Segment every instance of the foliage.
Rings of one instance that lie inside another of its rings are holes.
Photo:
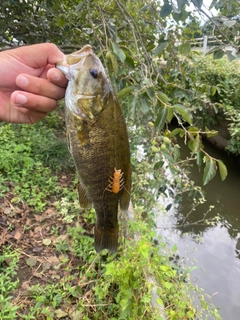
[[[226,108],[225,113],[226,118],[230,121],[229,127],[229,131],[231,136],[231,138],[228,145],[226,149],[232,153],[238,156],[240,153],[240,118],[239,111],[230,107],[228,108]]]
[[[23,304],[17,314],[24,319],[63,317],[69,314],[75,319],[129,319],[153,318],[159,320],[159,315],[152,314],[150,302],[151,287],[145,278],[148,273],[153,274],[157,281],[159,298],[158,304],[165,307],[169,319],[201,318],[202,314],[193,307],[184,281],[190,270],[186,270],[184,278],[180,275],[181,267],[171,265],[160,238],[161,254],[154,245],[154,233],[150,230],[154,223],[154,216],[150,214],[154,203],[160,194],[171,193],[173,186],[177,191],[176,201],[181,201],[183,191],[197,195],[200,191],[189,183],[183,173],[179,147],[176,142],[176,136],[184,138],[189,147],[191,160],[196,160],[199,167],[204,166],[203,183],[209,182],[218,170],[223,181],[228,171],[223,163],[205,152],[201,137],[203,133],[209,136],[217,134],[214,130],[197,126],[194,122],[196,113],[209,105],[215,107],[214,95],[223,93],[224,88],[208,81],[204,70],[198,72],[195,66],[195,56],[191,52],[189,31],[182,32],[183,23],[194,14],[187,11],[191,1],[199,11],[203,5],[201,0],[171,2],[166,0],[161,7],[158,1],[115,1],[42,0],[38,1],[6,1],[1,5],[0,34],[1,45],[5,48],[25,44],[49,41],[56,43],[64,52],[73,51],[87,43],[92,45],[104,64],[122,105],[130,130],[134,186],[132,196],[138,216],[137,224],[133,223],[132,228],[141,235],[137,241],[124,241],[118,255],[109,256],[104,252],[97,256],[93,250],[93,239],[77,220],[79,216],[72,191],[65,186],[57,190],[61,171],[70,167],[66,144],[61,140],[63,123],[56,113],[32,127],[1,124],[0,182],[2,195],[7,195],[10,201],[29,204],[39,211],[45,207],[49,198],[58,196],[59,202],[55,204],[65,223],[69,224],[66,233],[60,234],[53,242],[45,240],[45,245],[51,244],[59,254],[61,262],[55,270],[63,269],[63,275],[58,283],[48,283],[45,287],[38,285],[30,288],[31,307],[26,311]],[[171,131],[168,124],[176,118],[179,126]],[[63,222],[51,229],[52,236],[57,235]],[[224,11],[227,1],[214,1]],[[163,172],[170,172],[175,177],[170,182]],[[85,216],[89,216],[88,225],[93,218],[93,212],[86,211]],[[73,257],[78,258],[77,271],[72,264]],[[232,99],[231,94],[226,93],[221,99]],[[203,309],[209,308],[201,295]],[[219,319],[216,309],[208,311]],[[232,89],[232,84],[228,78],[228,88]],[[142,216],[146,216],[147,211],[147,221],[142,221]]]
[[[54,133],[56,129],[57,115],[53,113],[43,122],[38,123],[33,126],[22,125],[22,126],[0,123],[0,141],[1,145],[0,162],[0,176],[1,196],[10,191],[14,193],[14,197],[10,199],[14,203],[24,201],[38,210],[42,210],[46,204],[46,197],[58,193],[57,182],[57,175],[51,175],[52,170],[60,169],[65,164],[66,166],[69,158],[66,141],[60,140]],[[58,159],[61,158],[62,163]]]
[[[211,99],[211,102],[217,103],[218,108],[226,109],[226,106],[230,106],[236,109],[240,109],[240,80],[239,69],[240,67],[238,63],[230,62],[225,58],[215,60],[210,56],[205,57],[197,60],[195,67],[197,71],[197,75],[200,81],[209,86],[214,83],[215,88],[212,88],[214,94],[210,95]]]
[[[18,2],[5,2],[1,9],[2,22],[2,45],[29,44],[37,42],[50,41],[54,42],[67,52],[78,48],[84,44],[89,43],[93,46],[107,68],[112,82],[125,109],[125,114],[134,119],[136,124],[151,121],[159,132],[178,114],[180,120],[191,125],[192,119],[191,112],[200,109],[206,105],[206,90],[196,77],[196,73],[191,73],[191,47],[189,39],[189,32],[185,27],[188,18],[195,22],[195,28],[198,23],[195,13],[199,11],[202,15],[202,0],[182,1],[175,3],[165,0],[161,7],[157,1],[127,1],[123,3],[118,0],[90,2],[84,0],[80,2],[76,0],[66,1],[54,1],[43,0],[35,2],[22,2],[20,15]],[[224,11],[226,7],[226,1],[213,1],[212,5],[216,5],[219,9]],[[192,3],[195,7],[195,11],[190,11],[188,6]],[[214,88],[210,88],[214,97]],[[13,22],[11,16],[15,17]]]
[[[19,281],[15,278],[16,274],[16,271],[18,263],[18,252],[12,251],[10,247],[6,247],[1,249],[0,254],[0,309],[1,319],[15,319],[18,306],[12,306],[11,301],[11,295],[14,289],[16,289]]]
[[[188,276],[192,269],[187,269],[179,263],[172,262],[171,256],[176,253],[177,247],[169,248],[164,244],[161,238],[157,238],[154,230],[154,206],[160,194],[166,195],[173,186],[178,194],[175,201],[181,201],[183,192],[196,194],[200,191],[189,183],[183,172],[183,167],[179,167],[180,162],[178,147],[173,143],[170,130],[163,135],[155,132],[155,128],[150,124],[146,126],[134,126],[129,119],[131,147],[134,172],[133,177],[133,194],[132,198],[135,204],[135,216],[134,221],[128,223],[128,236],[123,234],[120,249],[116,254],[110,255],[105,251],[97,255],[94,250],[92,232],[95,216],[93,209],[79,211],[79,205],[70,188],[58,196],[59,201],[52,200],[50,204],[52,209],[56,207],[52,229],[43,219],[49,217],[51,210],[40,216],[37,221],[43,220],[43,224],[33,228],[31,222],[24,226],[29,229],[32,235],[40,231],[41,236],[34,249],[38,250],[39,246],[51,247],[51,254],[39,256],[35,252],[30,252],[28,247],[25,259],[21,259],[25,268],[33,269],[29,276],[37,277],[40,284],[31,283],[27,281],[18,288],[18,280],[19,273],[15,273],[19,261],[12,257],[13,265],[9,261],[9,256],[16,257],[14,251],[5,251],[0,265],[5,271],[1,275],[4,279],[6,294],[4,298],[4,311],[7,319],[34,319],[38,318],[49,319],[69,317],[76,319],[162,319],[159,308],[171,319],[177,318],[204,319],[204,311],[218,320],[218,311],[205,300],[207,296],[201,291],[197,294],[204,308],[196,308],[193,304],[189,290],[196,290],[187,280]],[[46,130],[44,121],[36,127],[14,126],[4,125],[9,135],[3,134],[5,145],[16,139],[14,134],[19,133],[20,129],[28,130],[28,135],[21,138],[27,146],[35,143],[39,138],[36,134],[41,134],[41,141],[45,142],[51,135],[61,136],[57,130],[52,133],[50,124],[56,129],[62,120],[53,112],[54,121],[45,120],[50,130]],[[50,168],[48,176],[41,176],[45,181],[62,171],[62,167],[56,166],[50,167],[48,161],[42,163],[43,169]],[[152,309],[151,300],[153,288],[158,296],[156,311]],[[29,153],[33,159],[38,155],[38,149],[42,147],[41,144]],[[7,182],[13,175],[12,170],[4,172]],[[173,177],[170,182],[168,171],[169,169]],[[17,169],[20,175],[25,166]],[[154,277],[154,284],[147,279]],[[4,275],[11,277],[11,281],[7,279]],[[45,185],[43,180],[40,191]],[[142,144],[143,152],[138,148]],[[22,182],[16,181],[16,187]],[[17,280],[12,282],[12,276]],[[132,240],[136,234],[137,238]],[[169,206],[165,210],[170,210]]]

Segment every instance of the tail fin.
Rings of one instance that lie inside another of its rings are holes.
[[[116,251],[118,247],[118,226],[117,226],[113,229],[103,229],[96,226],[94,229],[95,244],[94,242],[94,244],[96,252],[99,252],[103,250],[103,249],[107,249],[112,253]]]

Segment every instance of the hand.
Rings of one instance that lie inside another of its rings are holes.
[[[54,66],[57,61],[63,59],[64,55],[54,44],[47,43],[26,46],[0,52],[0,121],[16,123],[27,123],[32,124],[45,117],[47,113],[54,110],[57,106],[57,101],[63,98],[65,94],[65,90],[67,83],[65,76],[58,70]]]

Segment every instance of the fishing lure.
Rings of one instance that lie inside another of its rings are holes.
[[[118,169],[114,168],[114,172],[113,177],[110,177],[109,184],[105,190],[112,192],[116,194],[122,190],[124,186],[124,179],[122,177],[124,173],[120,171],[122,170],[121,169],[117,170]]]

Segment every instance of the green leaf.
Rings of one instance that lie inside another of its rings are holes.
[[[112,43],[113,51],[119,59],[123,62],[124,62],[126,58],[126,54],[125,53],[116,42],[114,42]]]
[[[225,165],[221,160],[217,160],[218,164],[219,172],[220,172],[221,180],[224,181],[227,176],[228,172],[227,173],[227,169]]]
[[[59,27],[63,27],[66,23],[66,20],[64,15],[62,14],[61,13],[57,19],[57,23]]]
[[[211,95],[214,96],[217,90],[217,87],[215,86],[211,86]]]
[[[200,142],[201,144],[200,137],[198,134],[196,137],[192,142],[193,142],[192,147],[192,152],[195,153],[198,151],[199,151],[200,147]]]
[[[126,55],[126,59],[125,62],[129,67],[134,68],[135,64],[133,59],[130,55]]]
[[[169,101],[169,97],[164,93],[160,91],[158,93],[157,91],[158,98],[164,103],[168,103]]]
[[[218,131],[214,130],[212,130],[210,131],[206,126],[205,131],[206,133],[207,131],[207,138],[208,138],[218,135]]]
[[[180,153],[179,146],[175,144],[174,146],[174,150],[173,155],[175,161],[177,161],[180,157]]]
[[[185,133],[183,129],[179,128],[178,128],[174,129],[174,130],[170,132],[169,136],[170,138],[176,136],[178,133],[180,135],[182,133],[184,137],[184,135]]]
[[[158,170],[160,168],[164,165],[164,161],[160,161],[156,163],[155,162],[154,169],[154,170]]]
[[[194,135],[198,135],[199,133],[199,129],[197,127],[193,126],[188,129],[189,134],[190,132],[192,136],[193,135],[194,137]]]
[[[165,17],[169,15],[172,11],[172,7],[169,3],[169,2],[165,0],[164,3],[165,4],[161,7],[160,14],[161,17]]]
[[[169,43],[167,42],[162,42],[155,50],[154,54],[155,56],[159,56],[163,51],[167,45]]]
[[[203,162],[204,154],[202,151],[199,151],[196,153],[197,157],[197,162],[196,160],[199,169],[199,171]]]
[[[192,123],[191,114],[181,105],[177,104],[173,106],[174,111],[177,111],[182,117],[182,118],[190,124]]]
[[[190,42],[186,42],[184,43],[179,46],[179,50],[180,54],[185,55],[185,56],[188,55],[191,50],[191,44]]]
[[[205,157],[206,161],[204,170],[203,179],[203,184],[205,185],[215,176],[216,172],[216,161],[211,158],[212,157],[206,156]]]
[[[117,97],[120,98],[127,95],[133,91],[134,90],[134,86],[129,86],[131,87],[126,87],[121,90],[117,93]]]
[[[143,99],[141,102],[140,110],[145,114],[149,111],[150,108],[149,107],[146,101]]]
[[[160,130],[164,127],[167,117],[167,108],[165,107],[160,107],[158,111],[158,115],[154,124],[156,128],[158,128]]]
[[[169,107],[166,109],[168,110],[167,117],[167,122],[170,123],[174,115],[174,113],[173,108]]]
[[[213,55],[214,59],[221,59],[223,56],[225,52],[223,51],[225,50],[220,49],[216,51],[215,51]]]

